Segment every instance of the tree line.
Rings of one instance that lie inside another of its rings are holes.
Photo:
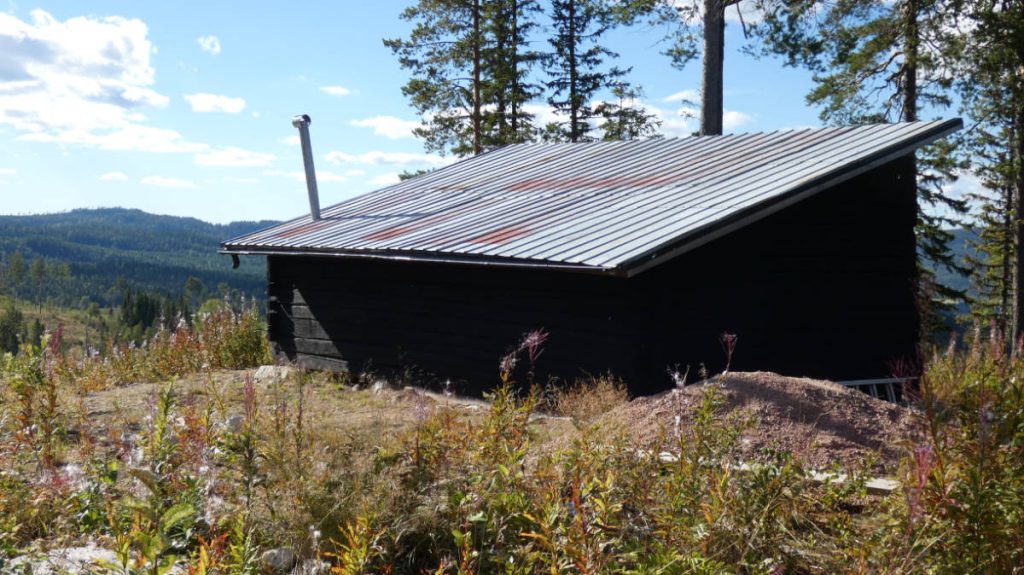
[[[744,8],[756,17],[746,22],[738,0],[446,0],[419,0],[400,15],[414,25],[408,36],[383,40],[410,75],[402,90],[423,120],[415,132],[428,150],[468,157],[507,144],[535,141],[625,140],[658,136],[659,121],[641,105],[642,88],[629,81],[630,68],[613,65],[618,55],[606,44],[607,33],[618,26],[650,26],[663,33],[662,53],[679,70],[701,60],[700,135],[722,133],[726,11],[736,9],[747,40],[743,50],[812,71],[813,88],[805,97],[827,125],[897,122],[954,114],[965,116],[966,130],[917,153],[919,282],[927,330],[947,330],[951,310],[969,303],[970,317],[1013,342],[1024,336],[1024,60],[1024,0],[744,0]],[[964,225],[976,232],[969,258],[959,260],[950,249],[951,231]],[[966,173],[975,176],[982,187],[961,198],[950,193],[951,184]],[[970,292],[937,281],[936,269],[971,277]],[[557,112],[557,120],[538,126],[537,111],[545,107]]]

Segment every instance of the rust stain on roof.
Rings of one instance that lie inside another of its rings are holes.
[[[459,212],[455,210],[450,211],[419,219],[412,222],[398,225],[364,235],[362,239],[370,241],[376,241],[392,239],[421,230],[431,225],[451,219],[456,216]]]
[[[308,233],[317,231],[324,228],[329,227],[334,223],[329,219],[324,219],[310,222],[285,231],[280,232],[276,235],[281,238],[286,238],[300,236]]]
[[[499,229],[477,237],[470,240],[470,243],[500,245],[507,243],[513,240],[530,234],[532,230],[523,226],[512,226]]]

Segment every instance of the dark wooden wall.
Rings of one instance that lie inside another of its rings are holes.
[[[538,376],[568,379],[609,370],[626,379],[637,394],[669,387],[666,367],[675,365],[696,375],[702,364],[713,374],[725,366],[719,337],[724,331],[739,335],[732,368],[841,379],[890,376],[893,361],[914,357],[919,322],[914,304],[915,250],[914,237],[915,197],[907,160],[899,160],[827,191],[630,279],[531,269],[516,270],[468,266],[275,255],[268,259],[270,336],[279,355],[311,366],[388,372],[409,370],[438,382],[449,378],[462,392],[478,393],[496,384],[499,359],[530,330],[543,327],[551,335],[537,366]]]

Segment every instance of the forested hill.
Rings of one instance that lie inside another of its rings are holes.
[[[13,286],[23,297],[49,299],[68,305],[79,304],[83,296],[102,304],[116,304],[124,287],[173,294],[180,293],[189,277],[197,277],[209,293],[216,293],[221,283],[250,295],[262,294],[265,287],[265,263],[263,258],[253,257],[242,258],[242,265],[236,270],[231,270],[231,258],[217,253],[220,242],[276,223],[272,221],[238,222],[222,225],[206,223],[198,219],[150,214],[139,210],[112,209],[85,209],[55,214],[0,217],[0,270],[6,270],[13,255],[20,252],[28,269],[35,260],[43,259],[50,268],[59,269],[59,264],[67,264],[70,278],[61,277],[61,273],[49,273],[43,282],[28,275],[16,285],[11,277],[0,278],[0,285],[9,292]]]

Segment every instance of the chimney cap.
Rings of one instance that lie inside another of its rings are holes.
[[[299,128],[303,124],[308,126],[311,122],[310,115],[305,114],[294,116],[292,121],[293,127]]]

